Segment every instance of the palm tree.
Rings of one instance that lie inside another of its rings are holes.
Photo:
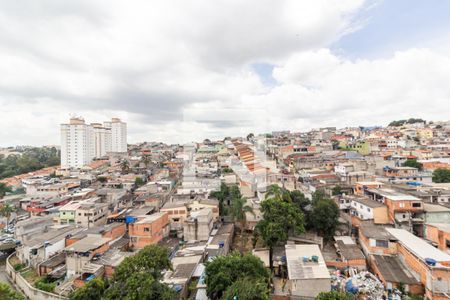
[[[243,250],[245,240],[244,238],[247,220],[246,214],[249,213],[255,216],[254,210],[251,206],[247,204],[247,199],[241,196],[232,199],[231,208],[231,214],[234,220],[240,224],[242,236],[242,242],[241,247]]]
[[[2,207],[0,209],[0,215],[4,217],[6,217],[6,228],[8,228],[9,222],[12,212],[16,211],[16,207],[13,205],[9,203],[4,203]]]
[[[121,168],[123,174],[127,174],[129,172],[130,166],[128,160],[124,159],[123,159],[120,164]]]
[[[147,170],[151,162],[151,156],[149,155],[143,155],[141,158],[141,162],[144,163],[144,164]]]
[[[288,202],[292,202],[292,200],[289,191],[285,190],[287,189],[282,188],[275,184],[268,186],[268,188],[265,197],[266,201],[268,199],[276,199],[282,201]]]

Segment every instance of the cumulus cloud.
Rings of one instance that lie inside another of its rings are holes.
[[[445,55],[419,49],[402,52],[389,59],[350,61],[331,52],[327,49],[342,36],[356,30],[361,24],[356,15],[368,2],[361,0],[323,0],[309,1],[287,0],[253,0],[249,1],[227,0],[211,1],[189,0],[143,1],[70,0],[65,2],[47,0],[37,1],[0,1],[0,99],[1,111],[0,126],[5,129],[0,134],[0,145],[29,144],[51,144],[59,142],[59,123],[65,122],[71,113],[82,115],[89,121],[101,121],[116,115],[129,122],[129,141],[160,140],[172,142],[226,136],[286,128],[301,129],[323,125],[341,125],[372,122],[378,123],[417,111],[420,116],[438,118],[446,111],[434,105],[448,106],[448,89],[444,80],[448,77],[448,59]],[[278,83],[274,86],[266,86],[251,66],[256,63],[275,65],[273,76]],[[419,107],[424,103],[432,104],[423,109]]]

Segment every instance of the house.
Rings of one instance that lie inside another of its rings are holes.
[[[188,215],[188,210],[186,204],[186,202],[181,201],[177,201],[179,202],[167,203],[159,210],[168,214],[168,217],[170,225],[170,230],[177,231],[179,231],[183,229],[183,225]]]
[[[212,210],[208,208],[204,208],[197,211],[191,212],[190,216],[186,219],[183,226],[184,240],[187,241],[206,241],[209,239],[210,233],[213,227],[213,217]]]
[[[446,223],[426,223],[425,226],[424,236],[427,240],[432,241],[437,248],[445,252],[450,254],[450,224]]]
[[[411,195],[402,193],[392,189],[384,188],[380,189],[368,189],[366,192],[372,199],[380,202],[386,205],[388,209],[388,214],[390,223],[409,230],[421,236],[423,232],[423,203],[421,199]]]
[[[314,298],[321,292],[331,291],[331,278],[320,249],[318,245],[285,245],[288,276],[287,286],[292,296],[297,297],[310,298]]]
[[[374,189],[381,188],[383,185],[384,184],[376,181],[364,181],[362,182],[356,182],[355,184],[354,193],[361,196],[365,196],[367,194],[364,192],[368,189]]]
[[[391,290],[395,288],[399,289],[401,287],[408,293],[416,295],[423,295],[423,288],[421,282],[413,276],[411,272],[397,256],[385,255],[372,255],[373,259],[372,270],[377,276],[388,290]]]
[[[157,243],[167,236],[169,232],[169,227],[168,214],[165,212],[159,212],[147,216],[139,217],[137,221],[129,224],[130,247],[137,249],[141,249],[148,245],[152,245]]]
[[[94,201],[96,200],[87,201],[82,203],[76,210],[75,220],[77,225],[88,228],[100,225],[106,224],[107,216],[109,212],[107,203],[99,203]]]
[[[396,238],[389,233],[386,229],[386,227],[375,225],[371,223],[361,223],[359,229],[359,242],[362,249],[365,255],[370,259],[370,254],[384,255],[395,254],[397,253],[396,242]]]
[[[367,270],[366,258],[360,248],[350,236],[335,236],[335,246],[337,254],[338,254],[339,260],[335,262],[331,265],[327,260],[327,266],[333,266],[339,268],[346,268],[351,267],[360,270]]]
[[[403,229],[391,228],[386,228],[387,231],[398,240],[398,254],[401,260],[404,261],[413,274],[425,286],[425,296],[429,299],[436,300],[447,299],[450,292],[450,275],[449,271],[450,263],[450,255],[434,247],[422,239]]]
[[[86,272],[86,270],[83,271],[83,267],[89,263],[95,257],[103,254],[109,249],[109,245],[110,239],[101,237],[101,235],[92,234],[66,247],[64,250],[66,254],[66,258],[67,276],[72,277],[76,275],[80,275],[82,272]]]
[[[376,224],[389,224],[388,211],[387,206],[379,202],[370,199],[365,197],[351,197],[350,209],[350,213],[352,216],[352,224],[355,226],[359,226],[360,221],[372,220]]]
[[[443,223],[450,224],[450,208],[447,207],[442,205],[423,203],[424,209],[424,222],[427,223]]]
[[[188,211],[192,213],[193,212],[198,211],[202,209],[207,208],[211,209],[213,216],[214,222],[218,221],[219,219],[219,201],[215,199],[211,199],[205,200],[207,199],[202,199],[200,200],[195,200],[187,204]]]

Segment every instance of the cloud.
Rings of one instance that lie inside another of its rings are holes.
[[[396,114],[408,115],[413,107],[418,113],[438,116],[444,110],[429,106],[424,110],[419,107],[424,103],[447,105],[447,56],[430,51],[417,49],[399,53],[390,59],[350,61],[331,52],[327,48],[343,36],[356,30],[362,25],[356,14],[371,2],[360,0],[325,0],[309,1],[287,0],[228,0],[210,1],[188,0],[146,1],[109,1],[103,0],[36,1],[3,1],[0,5],[0,98],[0,126],[5,129],[0,132],[0,145],[59,143],[59,123],[66,122],[70,113],[82,114],[88,122],[105,120],[117,115],[128,122],[130,141],[147,140],[184,141],[285,128],[302,129],[336,121],[333,125],[362,122],[380,122]],[[253,67],[259,64],[274,66],[272,76],[278,83],[269,85]]]

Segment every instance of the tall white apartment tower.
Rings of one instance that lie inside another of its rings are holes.
[[[127,152],[127,125],[124,121],[123,123],[119,118],[112,118],[112,120],[110,121],[104,122],[104,127],[106,128],[110,128],[111,132],[111,152]]]
[[[114,118],[109,122],[104,122],[104,125],[97,123],[86,124],[83,118],[79,117],[71,117],[69,124],[61,124],[61,168],[79,168],[89,164],[95,158],[105,157],[108,153],[115,152],[127,153],[127,125],[118,118]]]
[[[70,118],[69,124],[61,124],[61,168],[67,168],[71,167],[78,168],[90,163],[95,155],[95,147],[93,141],[94,134],[91,126],[85,123],[84,119],[77,117]]]

